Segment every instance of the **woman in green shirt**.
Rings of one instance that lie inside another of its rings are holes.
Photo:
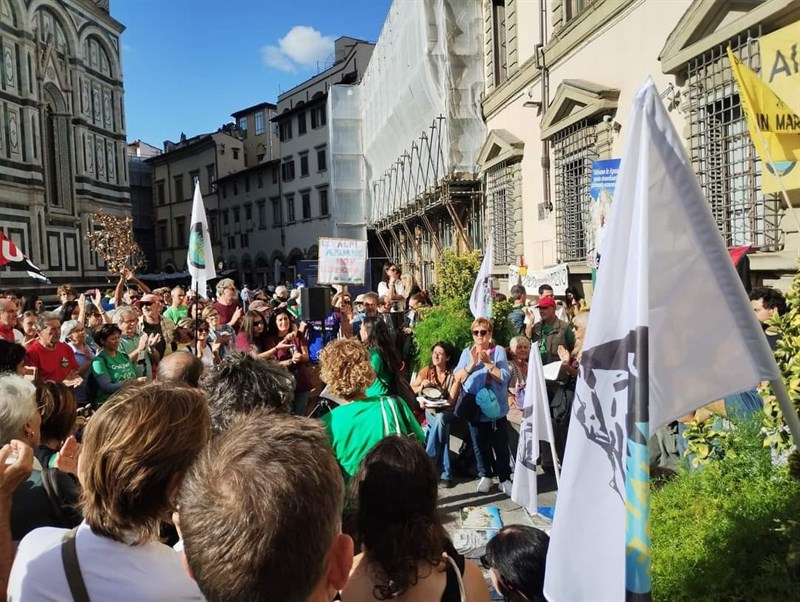
[[[370,362],[370,356],[364,344],[352,339],[340,339],[326,346],[320,354],[321,371],[319,376],[328,386],[330,393],[342,399],[343,403],[322,417],[331,444],[346,480],[355,475],[364,456],[384,437],[393,435],[410,436],[417,439],[421,446],[425,439],[421,428],[410,410],[402,399],[391,396],[368,396],[366,390],[376,377]]]
[[[369,361],[375,373],[376,378],[366,391],[366,396],[375,396],[392,394],[397,391],[395,384],[395,375],[403,368],[403,363],[397,350],[391,339],[386,323],[381,318],[377,317],[365,317],[361,324],[359,335],[361,340],[369,351],[370,356]]]
[[[121,334],[120,328],[115,324],[105,324],[95,333],[95,339],[101,349],[92,363],[92,375],[97,385],[97,394],[95,400],[96,405],[102,404],[114,393],[120,389],[127,383],[136,381],[145,382],[147,377],[137,378],[135,368],[128,355],[119,349]]]

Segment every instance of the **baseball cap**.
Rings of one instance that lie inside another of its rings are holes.
[[[549,307],[554,308],[556,307],[556,303],[554,297],[545,297],[540,299],[538,303],[538,307],[541,308]]]
[[[249,310],[261,313],[264,312],[269,311],[271,305],[265,301],[261,300],[256,300],[251,302],[249,306]]]
[[[160,301],[156,295],[148,293],[144,295],[134,303],[135,308],[139,308],[145,303],[154,303]]]

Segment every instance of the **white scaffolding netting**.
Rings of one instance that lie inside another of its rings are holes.
[[[332,211],[334,226],[334,237],[362,240],[366,240],[367,214],[365,161],[363,152],[360,107],[360,91],[358,86],[348,85],[337,85],[330,88],[328,98],[330,166],[331,171]]]
[[[373,225],[413,204],[418,195],[448,176],[475,177],[477,157],[485,137],[480,101],[483,88],[483,19],[481,3],[471,0],[394,0],[357,93],[331,105],[332,117],[337,118],[336,111],[352,112],[354,102],[358,102],[361,128],[361,145],[365,161],[358,169],[367,169],[363,211]],[[331,127],[332,145],[336,134]]]

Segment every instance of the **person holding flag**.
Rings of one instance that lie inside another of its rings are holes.
[[[773,357],[700,188],[683,145],[651,78],[635,96],[603,252],[603,257],[579,369],[559,493],[548,556],[544,591],[548,600],[647,600],[651,598],[649,520],[649,432],[699,407],[767,380],[771,381],[793,437],[800,438],[800,421],[790,402]],[[693,302],[687,305],[684,291],[690,290]]]

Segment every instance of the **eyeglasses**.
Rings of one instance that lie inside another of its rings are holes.
[[[475,336],[485,336],[488,332],[488,330],[482,329],[478,330],[477,328],[476,330],[472,330],[472,334]]]
[[[41,414],[43,410],[47,407],[47,406],[46,402],[45,404],[42,404],[36,407],[36,412],[40,414]]]

